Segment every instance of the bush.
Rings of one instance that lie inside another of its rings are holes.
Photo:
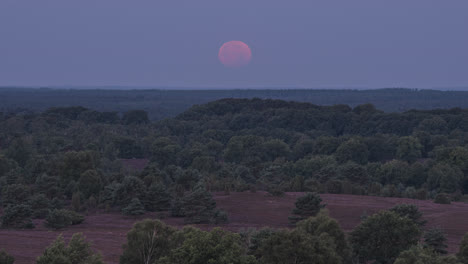
[[[449,195],[442,193],[438,193],[440,194],[437,194],[434,200],[434,203],[441,204],[451,204],[451,200]]]
[[[268,186],[267,191],[269,194],[275,197],[280,197],[284,196],[284,192],[283,188],[282,188],[279,186]]]
[[[295,224],[299,221],[306,219],[309,217],[317,215],[321,209],[325,207],[320,196],[315,193],[308,193],[303,196],[298,198],[295,203],[296,207],[292,210],[292,214],[289,218],[291,224]]]
[[[64,209],[54,209],[49,212],[49,214],[46,219],[45,226],[50,228],[59,229],[64,228],[71,225],[76,225],[81,223],[84,221],[84,217],[76,212]]]
[[[132,199],[129,205],[122,209],[122,212],[124,215],[131,216],[141,215],[145,213],[144,206],[143,206],[138,198],[133,198],[135,199]]]
[[[221,210],[216,210],[213,217],[213,223],[216,224],[224,224],[229,222],[228,215],[225,211]]]
[[[0,252],[0,264],[13,264],[15,260],[14,257],[13,257],[5,252],[6,251],[2,250]]]
[[[1,228],[12,228],[27,229],[34,228],[34,224],[33,224],[31,219],[32,213],[31,207],[28,205],[21,204],[19,205],[10,205],[5,209],[2,218]]]

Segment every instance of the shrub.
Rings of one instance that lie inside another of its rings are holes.
[[[71,225],[76,225],[81,223],[84,221],[84,217],[76,212],[64,209],[54,209],[49,212],[49,214],[46,219],[45,226],[50,228],[59,229],[64,228]]]
[[[439,195],[438,193],[434,199],[434,203],[441,204],[451,204],[451,200],[449,196],[449,195],[443,193],[439,193]]]
[[[284,196],[284,191],[280,186],[270,185],[272,186],[268,186],[267,191],[269,194],[275,197],[280,197]]]
[[[295,203],[296,207],[292,210],[292,214],[289,218],[291,224],[295,224],[299,221],[303,220],[309,217],[317,215],[320,210],[325,207],[320,196],[315,193],[308,193],[303,196],[298,198]]]
[[[221,210],[215,210],[215,212],[213,218],[213,223],[216,224],[224,224],[229,222],[228,215],[225,211]]]
[[[145,213],[144,206],[143,206],[138,198],[133,198],[130,203],[126,207],[122,209],[122,212],[124,215],[131,216],[141,215]]]

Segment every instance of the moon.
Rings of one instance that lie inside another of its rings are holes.
[[[252,55],[251,49],[248,45],[241,41],[230,41],[223,44],[219,50],[218,57],[220,61],[224,66],[232,68],[239,68],[247,65],[251,61]]]

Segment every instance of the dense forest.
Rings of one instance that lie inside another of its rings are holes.
[[[61,107],[80,106],[99,111],[116,111],[121,113],[136,109],[145,110],[153,121],[175,116],[187,110],[193,105],[206,103],[224,98],[239,98],[250,99],[254,98],[271,99],[279,99],[289,101],[307,102],[319,105],[328,105],[345,104],[354,107],[361,104],[372,103],[379,109],[388,112],[401,112],[414,109],[427,110],[439,108],[446,109],[455,107],[468,108],[468,91],[451,91],[404,89],[355,90],[349,89],[334,90],[326,89],[319,90],[303,89],[268,89],[250,90],[246,89],[228,90],[175,90],[171,89],[149,90],[134,90],[130,87],[126,90],[109,87],[90,89],[71,89],[63,88],[59,89],[43,88],[31,89],[33,88],[0,87],[0,112],[23,112],[28,111],[41,112],[51,107]]]
[[[429,199],[442,203],[465,199],[468,189],[468,110],[457,108],[442,110],[413,110],[400,113],[385,113],[369,103],[352,107],[345,105],[319,106],[308,103],[255,99],[224,99],[193,107],[173,118],[151,122],[147,112],[140,110],[101,112],[82,107],[54,107],[41,112],[8,112],[0,114],[0,197],[3,210],[1,228],[35,228],[31,219],[42,218],[48,228],[59,229],[84,222],[83,212],[90,210],[118,211],[128,215],[142,214],[146,211],[168,211],[172,216],[183,217],[186,223],[204,223],[221,224],[229,221],[229,215],[217,209],[211,191],[249,191],[266,190],[272,195],[280,196],[286,191],[309,192],[303,199],[298,200],[290,218],[293,229],[276,231],[266,230],[238,235],[215,229],[211,233],[194,229],[175,230],[158,222],[143,222],[133,228],[159,228],[168,235],[157,239],[158,245],[167,244],[166,248],[148,262],[141,262],[132,254],[131,233],[121,263],[209,263],[202,257],[199,262],[184,262],[197,254],[195,245],[207,244],[213,247],[212,253],[220,252],[216,244],[228,248],[232,260],[211,263],[331,263],[347,263],[352,258],[362,262],[375,260],[379,263],[393,263],[400,253],[416,244],[422,233],[420,217],[405,217],[417,215],[417,208],[405,208],[366,217],[348,240],[334,220],[323,212],[318,193],[336,193]],[[372,249],[372,242],[366,242],[369,232],[385,225],[402,227],[390,241],[401,241],[401,247],[385,251]],[[457,258],[439,260],[424,248],[412,248],[407,258],[394,263],[411,263],[411,257],[432,259],[438,263],[457,263]],[[123,165],[127,159],[150,161],[142,170],[133,170]],[[300,262],[288,262],[284,259],[294,247],[301,249]],[[58,238],[56,247],[65,248],[64,242]],[[322,261],[312,262],[318,255]],[[85,243],[78,236],[76,243]],[[165,243],[166,238],[176,244]],[[319,228],[335,228],[326,231]],[[271,255],[264,252],[278,252]]]

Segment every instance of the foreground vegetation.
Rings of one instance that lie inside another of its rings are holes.
[[[416,263],[445,264],[461,264],[468,263],[468,233],[463,239],[459,252],[455,255],[447,255],[445,236],[441,230],[425,228],[423,217],[416,206],[403,204],[364,218],[361,223],[350,234],[345,234],[336,221],[329,216],[326,208],[299,222],[296,226],[289,229],[274,229],[270,228],[241,230],[238,234],[217,228],[207,231],[188,226],[178,230],[158,220],[147,219],[136,223],[128,233],[119,264],[149,263],[154,264],[199,264],[207,263],[226,264],[294,264],[301,263],[334,264],[349,263],[412,264]],[[96,264],[103,263],[101,255],[91,249],[91,245],[82,234],[77,233],[66,243],[61,235],[36,259],[37,264],[53,263]],[[0,264],[13,264],[15,259],[2,250],[0,256]]]

